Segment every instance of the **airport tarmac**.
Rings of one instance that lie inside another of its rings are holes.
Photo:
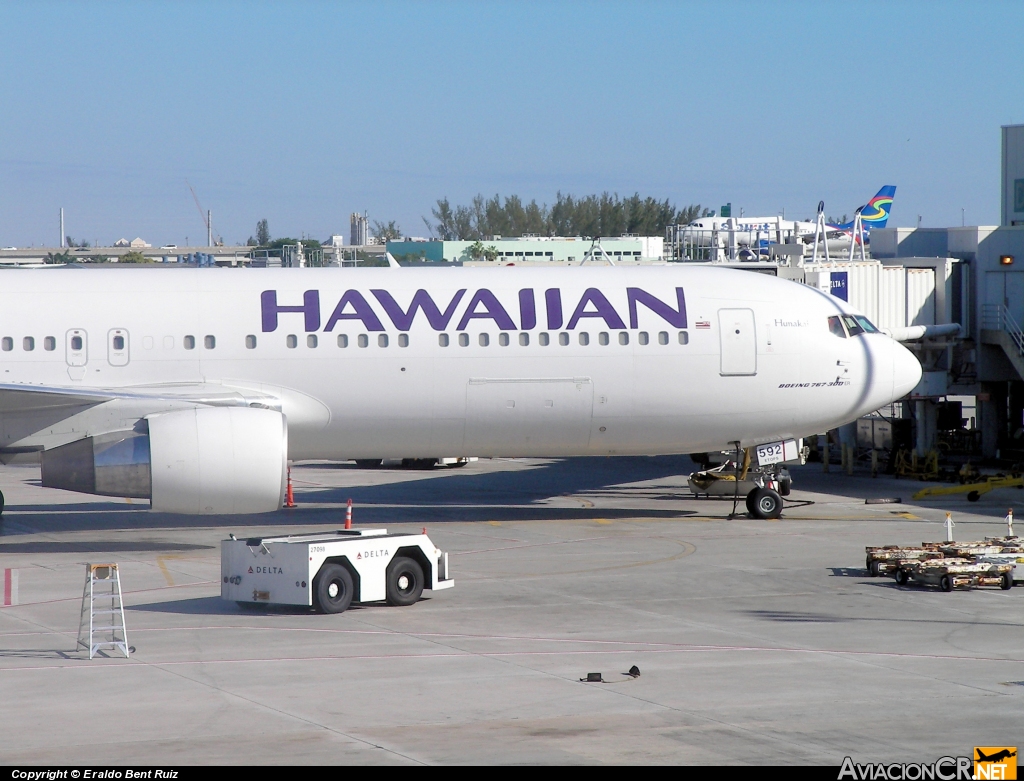
[[[0,696],[5,716],[0,736],[0,764],[600,763],[839,764],[847,754],[857,762],[930,762],[944,755],[970,755],[973,746],[1020,745],[1024,700],[1024,587],[945,593],[866,576],[863,546],[944,539],[944,510],[953,510],[957,540],[1005,534],[1005,509],[1024,492],[996,490],[974,505],[962,499],[908,503],[920,483],[822,473],[820,464],[797,469],[792,505],[780,521],[726,520],[730,502],[692,499],[684,479],[693,466],[686,457],[483,460],[451,470],[358,469],[352,464],[305,464],[293,469],[298,508],[264,516],[184,517],[149,513],[144,502],[89,497],[38,487],[39,467],[0,467],[0,486],[7,500],[0,546],[0,567],[18,570],[18,604],[0,609]],[[244,610],[219,598],[219,541],[227,537],[339,528],[348,497],[354,500],[356,526],[426,529],[449,557],[456,586],[405,608],[360,605],[338,616],[292,609]],[[122,570],[131,658],[89,658],[75,647],[85,563],[113,560]],[[866,496],[902,496],[903,505],[863,503]],[[580,682],[590,671],[603,673],[604,683]],[[623,675],[636,664],[640,677]]]

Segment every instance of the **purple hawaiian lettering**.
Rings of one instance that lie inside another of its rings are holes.
[[[675,287],[678,309],[674,309],[670,306],[654,296],[639,288],[627,288],[627,295],[629,311],[630,327],[634,329],[638,328],[637,303],[643,304],[674,327],[681,328],[687,328],[687,320],[683,288]]]
[[[277,290],[265,290],[261,294],[262,332],[274,332],[278,326],[278,314],[283,313],[304,313],[305,331],[317,331],[320,325],[320,310],[319,295],[317,290],[308,290],[303,293],[303,304],[295,306],[280,306],[277,302]]]
[[[443,331],[448,325],[458,305],[465,293],[465,289],[458,290],[445,310],[442,313],[425,289],[416,290],[408,309],[404,311],[387,290],[379,289],[370,289],[380,303],[391,320],[400,331],[409,331],[418,310],[422,310],[432,328],[436,331]]]
[[[562,327],[563,322],[560,289],[547,289],[545,292],[545,298],[547,317],[547,327],[552,330],[556,330]]]
[[[332,331],[335,324],[340,320],[361,320],[368,331],[381,331],[385,330],[379,319],[363,296],[356,290],[347,290],[335,308],[326,325],[324,331],[328,332]],[[344,311],[348,307],[352,307],[352,312],[348,313]]]
[[[521,330],[530,330],[534,328],[537,322],[535,298],[533,289],[521,289],[519,292],[519,298],[521,322]]]
[[[625,328],[623,321],[614,308],[601,291],[595,288],[588,288],[584,293],[566,327],[570,330],[574,329],[579,319],[586,317],[602,318],[610,329],[621,329]],[[586,307],[591,304],[595,307],[594,311],[586,311]]]
[[[515,330],[515,325],[505,309],[490,290],[484,289],[479,289],[472,298],[456,330],[464,331],[470,319],[492,319],[500,330]],[[475,311],[479,305],[483,305],[484,310],[480,312]]]

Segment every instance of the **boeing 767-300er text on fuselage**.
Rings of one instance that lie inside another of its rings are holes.
[[[155,510],[191,513],[271,512],[282,505],[287,460],[434,456],[440,452],[478,456],[561,456],[686,453],[752,445],[798,437],[833,428],[904,396],[918,383],[922,371],[916,358],[843,302],[804,285],[743,271],[672,264],[660,267],[381,269],[39,269],[4,271],[0,311],[0,459],[41,456],[43,485],[94,494],[148,498]]]

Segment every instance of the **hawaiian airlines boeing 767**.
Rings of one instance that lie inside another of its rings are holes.
[[[553,456],[682,453],[744,447],[808,435],[841,425],[907,394],[921,379],[918,360],[842,301],[796,283],[737,270],[676,265],[666,267],[442,269],[42,269],[5,272],[0,290],[0,459],[41,452],[43,485],[94,494],[150,499],[153,510],[192,513],[272,512],[282,504],[287,460],[437,456],[440,452],[479,456]]]

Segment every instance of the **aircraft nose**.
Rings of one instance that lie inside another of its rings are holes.
[[[920,383],[922,376],[922,367],[917,357],[905,347],[894,340],[893,345],[893,400],[902,398],[911,392]]]

